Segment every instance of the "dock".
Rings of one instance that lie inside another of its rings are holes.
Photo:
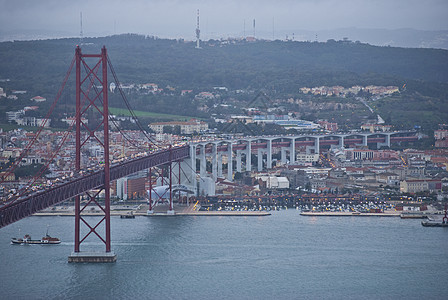
[[[429,215],[428,214],[418,213],[403,213],[400,215],[401,219],[427,219]]]
[[[172,213],[168,213],[168,205],[161,205],[156,207],[153,213],[149,214],[147,213],[148,205],[140,205],[131,209],[117,209],[113,205],[110,212],[111,216],[117,216],[125,219],[128,216],[147,216],[151,217],[156,216],[267,216],[272,214],[269,211],[261,210],[248,211],[244,210],[231,210],[209,211],[203,211],[197,210],[194,205],[184,206],[176,206]],[[64,207],[66,208],[53,209],[55,210],[50,209],[35,213],[34,216],[74,216],[74,207]],[[82,215],[85,216],[102,216],[105,214],[101,211],[95,210],[85,210]]]
[[[272,214],[270,212],[262,211],[192,211],[190,212],[175,212],[175,214],[158,213],[154,213],[150,215],[144,214],[140,215],[149,216],[203,216],[267,216]]]
[[[399,212],[391,211],[392,212],[386,211],[388,212],[378,213],[372,213],[350,212],[304,212],[300,213],[300,215],[305,216],[327,216],[332,217],[330,216],[339,217],[343,216],[352,217],[400,217],[401,214]]]

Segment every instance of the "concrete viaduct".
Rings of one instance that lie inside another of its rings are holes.
[[[252,154],[256,154],[257,158],[257,171],[262,171],[264,167],[268,169],[272,168],[272,162],[273,148],[276,152],[281,151],[281,162],[285,164],[289,161],[289,164],[294,164],[297,148],[305,148],[306,154],[319,153],[322,147],[334,145],[342,147],[367,146],[370,144],[376,144],[377,150],[383,146],[390,147],[392,143],[403,142],[412,142],[418,139],[415,132],[411,131],[399,131],[397,132],[384,132],[366,133],[362,132],[348,133],[339,133],[315,135],[271,136],[244,137],[233,139],[225,139],[210,141],[196,142],[190,144],[190,153],[191,165],[196,172],[196,160],[200,160],[199,167],[199,173],[201,177],[205,177],[206,173],[207,157],[212,163],[212,168],[211,172],[212,176],[215,180],[219,177],[223,177],[223,157],[225,157],[228,165],[227,172],[227,179],[232,180],[233,171],[241,172],[243,164],[243,154],[245,157],[245,171],[252,171]],[[233,157],[235,157],[235,162],[236,166],[234,167]],[[265,159],[265,165],[262,164]]]

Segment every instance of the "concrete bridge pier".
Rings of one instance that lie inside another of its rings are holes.
[[[314,146],[307,146],[306,149],[306,154],[312,154],[311,150],[315,150],[314,151],[315,154],[319,154],[320,150],[320,137],[313,137],[314,139]]]
[[[390,147],[391,144],[390,139],[391,134],[385,134],[385,142],[383,143],[377,143],[377,149],[379,149],[383,146]]]
[[[242,150],[236,150],[236,172],[237,172],[241,173],[242,171]]]
[[[217,180],[218,174],[218,169],[217,154],[218,156],[217,149],[217,144],[213,144],[212,153],[212,176],[215,181]]]
[[[361,144],[355,144],[355,146],[362,147],[367,147],[368,145],[368,135],[362,134],[364,135],[356,135],[356,137],[361,137],[362,141]]]
[[[217,176],[221,178],[223,177],[222,160],[222,154],[218,153],[217,156]]]
[[[195,193],[193,194],[196,195],[197,195],[197,179],[196,160],[196,146],[190,146],[190,172],[191,184]],[[184,169],[188,171],[188,167]]]
[[[281,150],[281,162],[284,166],[287,162],[287,152],[289,151],[289,147],[282,147]]]
[[[206,152],[205,145],[201,145],[200,152],[200,157],[199,155],[200,163],[200,175],[201,177],[205,177],[206,173]]]
[[[233,158],[232,143],[229,143],[228,145],[227,158],[227,162],[228,170],[227,179],[230,181],[234,180],[233,179]]]
[[[252,154],[251,147],[251,142],[250,139],[247,143],[246,152],[246,171],[250,171],[249,172],[252,170],[251,152]]]
[[[267,169],[271,169],[272,167],[272,140],[268,140],[267,143]]]
[[[295,140],[296,139],[292,138],[291,141],[289,153],[290,153],[290,164],[293,165],[295,164]]]
[[[257,171],[260,172],[263,170],[263,155],[265,151],[265,150],[260,148],[258,149],[257,150]]]
[[[194,195],[197,195],[197,180],[196,176],[197,176],[195,168],[195,166],[191,163],[196,161],[191,159],[187,159],[180,162],[181,166],[180,167],[183,172],[181,172],[180,177],[180,184],[190,187],[191,189],[194,193]],[[187,199],[189,198],[187,195]]]
[[[367,135],[363,135],[362,138],[362,146],[363,146],[367,147],[368,145],[368,137]]]

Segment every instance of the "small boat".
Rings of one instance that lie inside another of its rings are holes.
[[[23,238],[12,238],[11,241],[12,244],[58,244],[62,242],[57,238],[49,236],[48,234],[40,239],[41,240],[32,240],[30,235],[26,234]]]

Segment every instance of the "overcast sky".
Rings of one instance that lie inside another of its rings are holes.
[[[83,36],[91,36],[132,33],[174,38],[182,37],[191,40],[195,38],[196,10],[200,9],[201,34],[203,39],[234,36],[242,36],[245,28],[246,35],[253,35],[253,20],[256,19],[256,35],[290,32],[302,30],[328,30],[348,27],[393,29],[408,28],[424,30],[448,30],[448,0],[275,0],[210,0],[206,1],[192,0],[99,0],[95,1],[83,0],[0,0],[0,31],[17,33],[30,32],[45,34],[52,32],[60,32],[67,36],[80,36],[80,11],[83,16]]]

